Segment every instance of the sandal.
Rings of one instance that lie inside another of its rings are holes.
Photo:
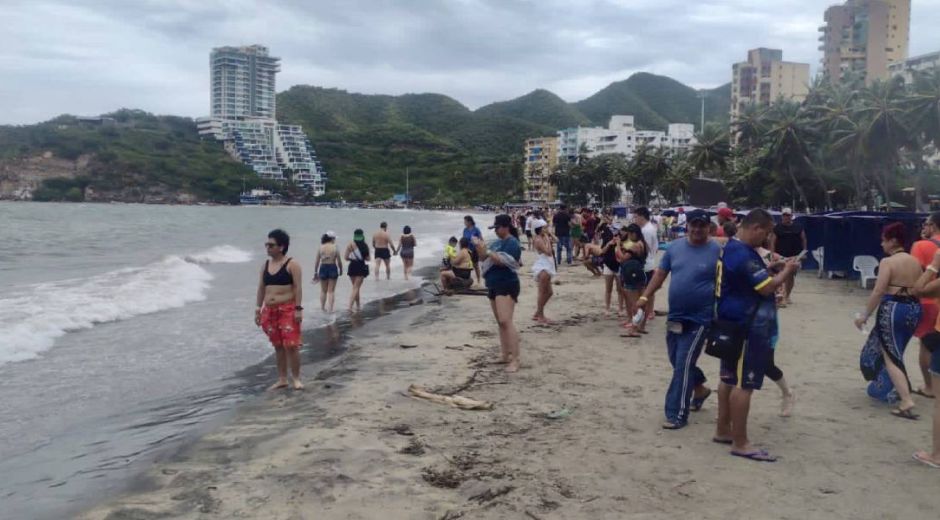
[[[906,409],[902,409],[898,408],[891,411],[891,414],[896,417],[911,420],[915,420],[919,419],[919,415],[913,413],[911,408]]]
[[[701,410],[704,403],[711,395],[713,390],[707,389],[706,393],[702,397],[698,398],[692,398],[691,405],[690,409],[695,412],[697,412]]]
[[[918,388],[911,392],[915,394],[930,399],[935,399],[935,396],[926,393],[923,388]]]
[[[760,449],[752,452],[743,453],[741,452],[731,451],[730,454],[734,456],[739,457],[745,458],[753,461],[766,462],[775,462],[778,460],[777,457],[771,455],[765,450]]]

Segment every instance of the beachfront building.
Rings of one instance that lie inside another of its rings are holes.
[[[559,147],[558,151],[559,161],[576,162],[583,146],[586,157],[595,157],[602,154],[613,153],[622,154],[629,160],[634,156],[638,147],[645,145],[656,148],[664,147],[673,152],[688,151],[694,144],[694,126],[690,124],[669,124],[667,131],[637,130],[634,123],[634,115],[613,115],[607,128],[593,127],[580,127],[563,129],[558,132]]]
[[[809,64],[783,61],[783,53],[781,49],[758,48],[748,51],[748,61],[736,63],[732,66],[731,109],[731,120],[735,121],[746,106],[752,103],[761,106],[767,106],[781,99],[800,101],[806,98],[809,88]]]
[[[559,137],[540,137],[528,139],[525,144],[524,167],[525,186],[524,191],[525,202],[538,203],[547,203],[555,201],[557,197],[556,187],[550,182],[549,177],[554,171],[558,164],[558,153]]]
[[[315,197],[325,193],[326,174],[317,157],[315,150],[301,126],[281,124],[275,119],[276,109],[275,76],[280,70],[280,58],[270,56],[266,47],[259,45],[237,47],[221,47],[213,49],[210,55],[211,96],[209,117],[197,119],[197,127],[201,136],[221,141],[231,156],[250,167],[263,179],[281,181],[289,180],[306,187]]]
[[[903,61],[893,63],[889,65],[889,71],[892,77],[899,76],[908,84],[912,83],[915,74],[919,72],[925,72],[931,70],[940,68],[940,51],[912,57]]]
[[[911,0],[848,0],[843,4],[829,7],[825,12],[825,24],[819,27],[821,44],[818,49],[824,53],[821,61],[823,74],[834,84],[847,79],[858,79],[869,83],[877,79],[887,79],[889,75],[889,64],[906,60],[908,55]]]

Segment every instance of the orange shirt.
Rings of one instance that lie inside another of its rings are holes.
[[[912,246],[910,254],[925,268],[931,264],[938,247],[935,243],[930,240],[917,240]],[[924,298],[920,300],[922,304],[937,304],[937,300],[930,298]],[[940,233],[930,238],[940,242]]]

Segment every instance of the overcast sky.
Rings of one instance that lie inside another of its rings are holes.
[[[454,97],[471,108],[519,96],[537,88],[546,88],[573,102],[639,70],[666,75],[698,88],[713,87],[730,81],[732,62],[744,60],[747,49],[760,46],[782,48],[786,60],[811,63],[814,71],[819,67],[818,29],[828,0],[381,0],[0,0],[0,124],[38,122],[62,113],[92,115],[125,107],[194,117],[208,114],[208,54],[213,46],[262,43],[283,60],[277,82],[279,91],[301,83],[368,93],[438,92]],[[940,50],[940,0],[913,0],[911,55]]]

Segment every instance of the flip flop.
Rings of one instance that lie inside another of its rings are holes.
[[[684,427],[686,425],[684,424],[675,423],[667,421],[662,424],[662,428],[668,430],[678,430]]]
[[[737,452],[733,451],[729,452],[733,456],[745,458],[753,461],[764,462],[770,462],[772,463],[778,461],[777,457],[771,455],[765,450],[760,449],[752,452],[744,453]]]
[[[925,391],[921,388],[917,388],[919,389],[915,389],[912,393],[916,394],[929,399],[935,399],[935,395],[930,395],[924,392]]]
[[[903,409],[895,409],[891,411],[891,414],[896,417],[911,420],[915,420],[919,419],[919,415],[912,412],[910,408],[902,410]]]
[[[912,458],[916,461],[935,469],[940,469],[940,464],[934,462],[928,459],[926,459],[920,456],[920,452],[916,452],[912,454]]]
[[[731,439],[721,439],[716,437],[712,437],[712,442],[719,444],[725,445],[729,445],[733,444],[733,440]]]
[[[708,398],[712,395],[712,390],[708,388],[706,393],[703,397],[699,398],[693,398],[691,402],[691,410],[695,412],[700,411],[703,405]]]

